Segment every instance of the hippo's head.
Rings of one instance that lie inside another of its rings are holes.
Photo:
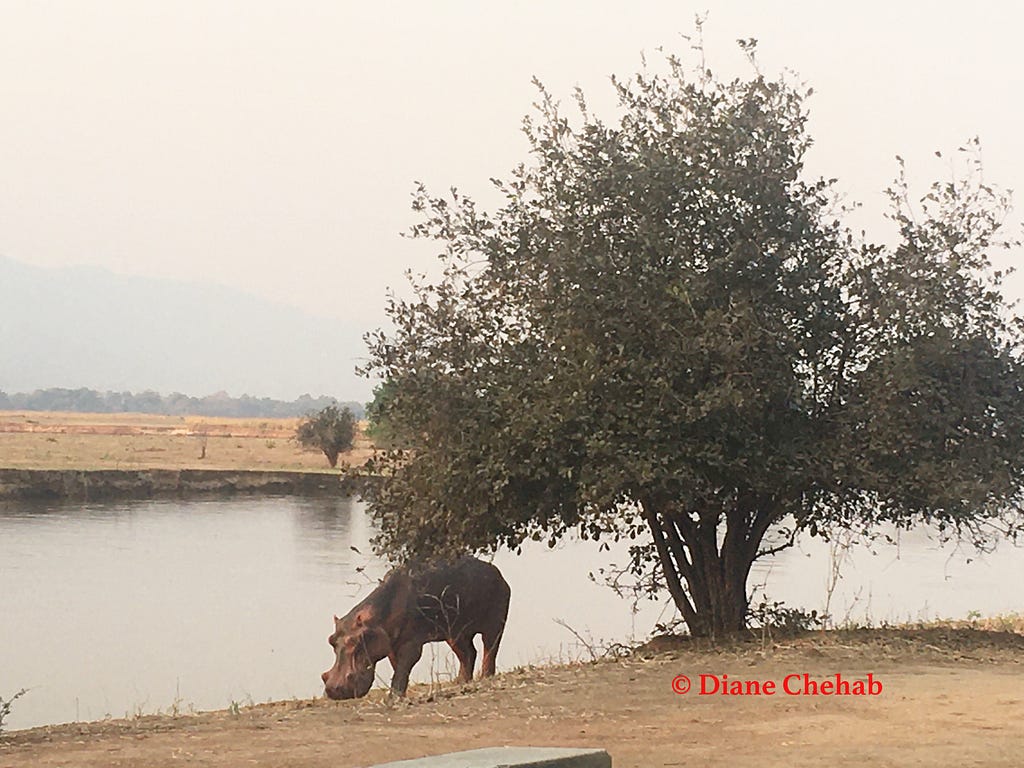
[[[389,655],[391,648],[390,640],[386,631],[374,617],[372,608],[367,606],[356,610],[342,618],[334,617],[335,630],[328,639],[335,655],[334,666],[322,674],[326,696],[332,699],[347,699],[365,696],[372,686],[376,662]]]

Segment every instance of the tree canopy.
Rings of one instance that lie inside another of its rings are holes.
[[[387,414],[393,386],[390,382],[383,382],[373,388],[373,400],[367,403],[365,407],[365,412],[367,423],[365,433],[372,441],[375,447],[388,449],[396,447],[400,442],[390,425]]]
[[[504,202],[488,213],[455,190],[438,197],[417,186],[413,235],[440,243],[441,278],[414,282],[415,298],[388,302],[394,331],[370,334],[370,371],[388,382],[388,396],[378,410],[406,448],[380,454],[372,468],[385,479],[368,490],[370,508],[381,525],[380,547],[394,557],[435,556],[557,538],[574,529],[589,539],[631,539],[632,570],[653,592],[667,588],[692,634],[717,635],[742,628],[747,610],[746,581],[754,559],[790,544],[796,531],[928,522],[980,540],[995,522],[1014,522],[1024,479],[1024,417],[1021,328],[1003,298],[991,253],[1016,244],[999,236],[1009,198],[983,183],[974,143],[964,148],[963,175],[935,185],[915,203],[901,171],[889,194],[899,238],[894,246],[868,243],[847,229],[830,180],[807,178],[803,162],[809,146],[805,88],[788,77],[719,80],[703,66],[692,73],[670,56],[663,71],[614,80],[620,110],[610,122],[592,114],[579,91],[572,120],[541,86],[536,113],[524,121],[531,158],[496,185]]]

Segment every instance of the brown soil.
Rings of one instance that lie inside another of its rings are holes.
[[[130,470],[141,469],[194,469],[323,471],[329,469],[325,457],[319,451],[302,449],[294,439],[299,419],[248,419],[166,416],[138,414],[96,414],[0,411],[0,466],[16,469]],[[370,456],[373,447],[361,433],[352,451],[340,457],[339,463],[361,464]]]
[[[761,641],[706,651],[682,643],[673,651],[575,666],[522,669],[462,687],[412,688],[408,700],[393,701],[378,693],[355,702],[291,701],[196,715],[163,716],[35,729],[9,734],[0,747],[0,765],[67,766],[293,766],[342,768],[494,745],[554,745],[602,748],[611,753],[614,766],[753,765],[805,766],[860,765],[1021,765],[1024,747],[1024,636],[1012,633],[942,628],[822,634],[773,643]],[[878,696],[767,696],[675,695],[670,684],[681,673],[697,679],[699,674],[729,675],[730,680],[774,680],[780,685],[787,674],[799,673],[823,680],[838,674],[855,681],[871,673],[884,687]]]

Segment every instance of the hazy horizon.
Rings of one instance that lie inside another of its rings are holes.
[[[372,383],[354,373],[360,357],[343,352],[360,348],[361,330],[336,319],[324,318],[229,287],[189,281],[117,274],[100,266],[35,267],[0,255],[0,378],[0,391],[12,394],[54,388],[138,393],[149,390],[165,395],[176,393],[199,397],[225,392],[233,397],[247,396],[292,401],[305,394],[359,402],[370,400]]]
[[[405,291],[404,272],[433,270],[432,247],[400,237],[416,220],[408,205],[415,180],[439,192],[453,185],[486,203],[493,199],[489,181],[528,159],[520,125],[536,97],[533,75],[567,105],[578,84],[597,113],[606,114],[614,101],[608,75],[630,76],[661,47],[697,62],[685,35],[709,3],[643,2],[625,6],[610,2],[373,4],[271,1],[65,0],[0,3],[0,88],[6,111],[0,126],[0,253],[19,263],[42,268],[95,267],[123,277],[178,281],[237,291],[344,328],[326,342],[346,365],[365,354],[361,334],[383,324],[386,290]],[[987,180],[1008,189],[1024,187],[1017,40],[1024,9],[999,3],[790,3],[714,2],[704,28],[707,63],[723,75],[750,72],[735,39],[757,37],[761,71],[795,70],[816,92],[811,99],[809,173],[838,178],[838,190],[862,205],[850,222],[885,234],[883,190],[897,174],[895,155],[903,155],[916,193],[951,170],[933,151],[948,153],[975,135],[981,136]],[[283,385],[273,364],[251,373],[255,394],[268,394]],[[135,322],[130,307],[112,306],[108,312],[123,323]],[[1007,282],[1010,295],[1024,297],[1024,275]],[[304,365],[315,380],[324,361],[309,359]]]

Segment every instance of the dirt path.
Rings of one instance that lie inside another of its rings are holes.
[[[638,657],[578,666],[517,670],[488,682],[430,691],[421,686],[405,701],[393,702],[376,693],[358,702],[296,701],[190,716],[154,717],[15,732],[0,744],[0,766],[290,766],[344,768],[457,750],[505,744],[597,747],[610,751],[615,766],[749,765],[821,766],[838,764],[1020,766],[1024,760],[1024,637],[1017,634],[950,631],[864,633],[819,636],[767,646],[756,644],[712,652],[682,649],[647,658]],[[672,679],[684,673],[697,682],[701,673],[737,680],[774,681],[780,690],[788,674],[806,674],[820,682],[841,674],[846,680],[863,680],[869,672],[884,686],[877,696],[791,696],[779,691],[771,696],[675,695]]]

